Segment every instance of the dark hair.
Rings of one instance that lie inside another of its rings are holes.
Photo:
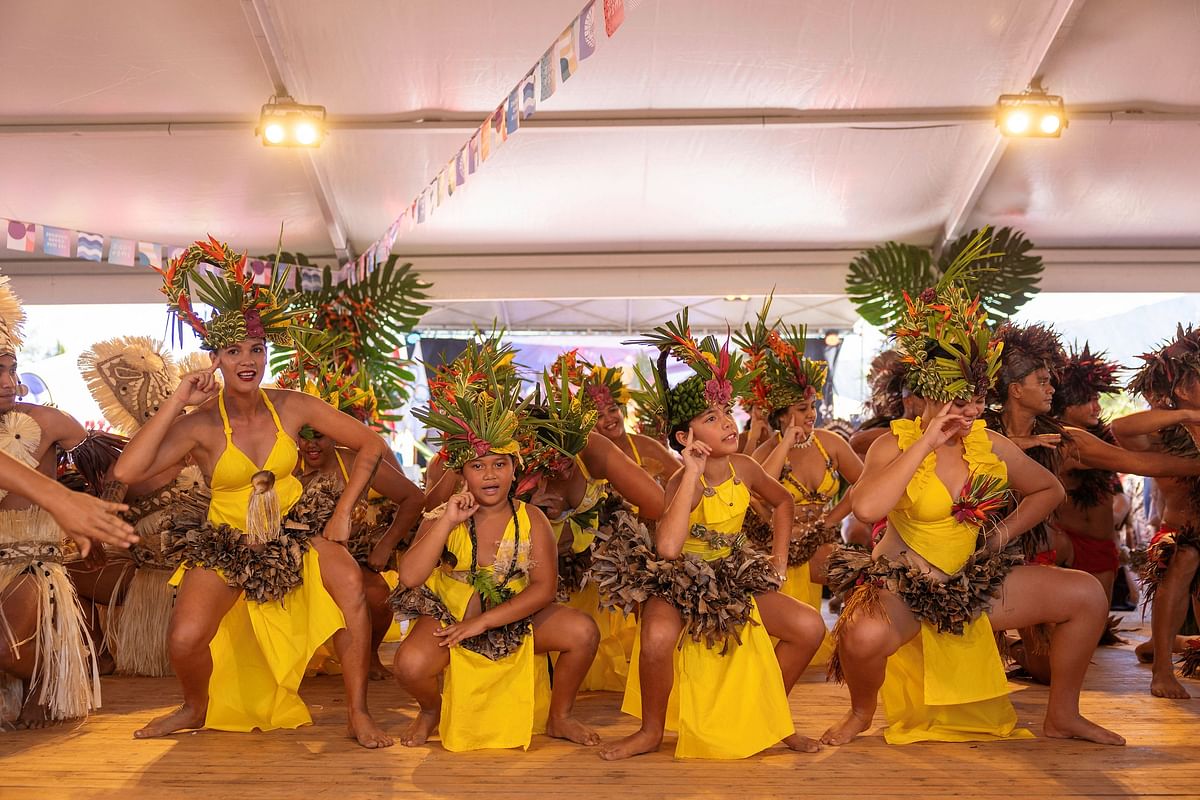
[[[683,422],[676,424],[669,429],[667,437],[669,446],[677,452],[682,452],[685,446],[677,440],[676,434],[688,432],[691,420]]]

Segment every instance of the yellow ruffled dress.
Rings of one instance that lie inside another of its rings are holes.
[[[751,622],[740,631],[741,644],[731,640],[726,654],[695,641],[684,632],[674,658],[674,682],[668,706],[667,728],[678,731],[676,758],[741,759],[770,748],[795,732],[781,671],[756,603],[752,598]],[[715,532],[733,535],[740,533],[750,498],[750,492],[731,470],[730,480],[711,488],[700,478],[705,491],[689,518],[689,525],[702,525]],[[642,705],[638,673],[640,650],[640,630],[635,646],[621,711],[640,718]],[[732,552],[730,547],[714,549],[707,542],[688,536],[682,552],[710,561],[726,558]]]
[[[460,645],[450,648],[450,661],[444,676],[439,730],[443,747],[452,752],[494,748],[528,748],[532,735],[544,733],[548,716],[550,689],[546,660],[536,656],[532,631],[515,652],[495,661]],[[528,586],[527,572],[530,567],[530,521],[526,504],[516,501],[514,515],[502,536],[493,564],[479,567],[480,571],[491,573],[499,564],[505,574],[515,558],[518,568],[506,587],[518,594]],[[436,568],[424,584],[443,604],[456,621],[462,621],[477,591],[465,581],[469,570],[456,570],[444,564]],[[464,522],[450,532],[446,546],[461,568],[477,562],[468,527]]]
[[[312,721],[298,690],[305,668],[315,650],[346,624],[342,612],[323,585],[317,551],[311,548],[303,555],[302,584],[279,600],[257,603],[240,596],[223,619],[209,647],[214,667],[210,679],[206,728],[232,731],[268,730],[299,727]],[[282,428],[274,408],[264,391],[261,395],[276,425],[276,441],[261,470],[233,442],[222,391],[218,402],[227,444],[212,473],[212,497],[207,519],[214,525],[223,524],[245,531],[253,474],[263,470],[273,472],[281,513],[286,514],[302,495],[302,486],[293,473],[298,459],[297,445]],[[191,565],[181,564],[170,581],[178,587]]]
[[[889,724],[884,736],[891,745],[928,741],[959,742],[1033,738],[1031,731],[1016,728],[1017,718],[1008,696],[1008,684],[987,613],[968,623],[962,635],[938,632],[934,627],[922,621],[920,634],[889,657],[881,695]],[[953,519],[951,494],[936,474],[936,455],[932,453],[925,458],[907,486],[906,492],[887,519],[908,546],[938,569],[952,575],[960,570],[976,549],[977,527]],[[995,476],[1007,482],[1007,466],[993,453],[983,420],[977,420],[962,441],[969,472]],[[902,451],[911,446],[922,436],[921,420],[895,420],[890,425]]]

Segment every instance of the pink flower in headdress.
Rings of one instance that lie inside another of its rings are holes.
[[[491,443],[477,436],[472,431],[467,431],[465,435],[468,445],[474,450],[476,458],[481,458],[487,455],[491,449]]]
[[[260,312],[256,309],[248,309],[244,312],[244,316],[248,338],[266,338],[265,330],[261,318]]]
[[[705,385],[705,398],[711,406],[723,407],[727,406],[731,403],[733,390],[732,384],[727,380],[720,378],[712,378]]]
[[[596,385],[591,385],[586,387],[586,392],[597,408],[603,408],[614,403],[613,401],[610,389],[606,386]]]

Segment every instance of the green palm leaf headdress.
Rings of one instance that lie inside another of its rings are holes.
[[[648,362],[644,365],[636,362],[633,369],[638,388],[629,391],[635,406],[638,433],[665,441],[668,431],[665,408],[665,395],[660,391],[658,382],[653,378],[655,368]]]
[[[715,337],[710,335],[697,342],[692,336],[688,322],[688,310],[686,306],[674,319],[639,338],[623,343],[656,347],[660,352],[655,373],[658,389],[664,402],[665,415],[670,429],[684,425],[711,406],[728,408],[736,398],[746,395],[755,371],[745,369],[741,353],[730,349],[730,338],[719,346]],[[669,387],[666,374],[666,359],[668,354],[688,365],[695,373],[674,387]]]
[[[156,268],[164,282],[161,292],[166,296],[169,309],[177,316],[180,324],[190,326],[200,338],[202,348],[211,351],[251,338],[261,338],[280,346],[289,346],[298,311],[291,309],[285,286],[289,270],[274,268],[270,286],[256,285],[247,266],[247,254],[236,255],[228,245],[210,236],[207,241],[197,241],[162,269]],[[214,313],[206,322],[193,307],[193,294],[198,301],[211,307]]]
[[[769,414],[822,392],[828,375],[828,365],[826,361],[809,359],[805,355],[807,326],[787,326],[780,320],[768,325],[770,307],[773,297],[768,295],[753,324],[747,323],[733,339],[747,355],[754,376],[750,382],[750,391],[742,400],[744,407],[757,407]]]
[[[521,433],[522,453],[525,464],[519,494],[531,487],[540,475],[560,475],[568,469],[574,460],[587,446],[588,438],[596,423],[597,411],[585,402],[581,392],[573,392],[570,378],[575,361],[573,352],[560,356],[548,371],[543,373],[542,382],[535,392],[531,402],[525,428]]]
[[[438,395],[431,397],[429,406],[413,410],[414,417],[436,433],[430,440],[440,446],[450,469],[460,469],[466,462],[492,454],[507,454],[520,464],[520,448],[518,437],[529,401],[520,399],[519,382],[501,382],[492,369],[488,368],[483,380],[463,374],[453,376]]]

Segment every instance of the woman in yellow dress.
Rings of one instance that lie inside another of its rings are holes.
[[[624,383],[624,370],[620,367],[608,367],[602,363],[598,365],[582,362],[582,392],[598,413],[595,430],[609,440],[628,458],[638,465],[661,485],[665,485],[668,480],[680,466],[679,459],[660,440],[641,433],[631,433],[626,428],[627,413],[632,394]]]
[[[780,591],[820,611],[826,559],[836,543],[841,543],[841,522],[849,514],[851,491],[840,494],[843,480],[852,486],[861,476],[862,464],[844,438],[831,431],[815,429],[817,408],[829,372],[827,363],[805,358],[806,328],[766,326],[769,299],[759,316],[755,341],[742,341],[743,347],[751,356],[751,363],[761,369],[751,385],[751,405],[765,414],[776,435],[755,450],[753,456],[768,475],[780,481],[793,498],[795,511],[789,548],[787,578]],[[761,546],[770,547],[770,529],[762,514],[754,513],[746,532]]]
[[[213,497],[207,513],[176,545],[181,564],[172,581],[179,587],[168,636],[171,663],[183,689],[183,704],[135,733],[141,739],[199,727],[239,731],[296,727],[312,722],[297,689],[312,652],[331,635],[345,671],[349,735],[369,749],[393,744],[371,717],[366,704],[367,658],[370,630],[359,568],[341,544],[349,537],[352,507],[387,448],[383,441],[351,417],[302,392],[259,388],[266,371],[267,340],[287,341],[293,317],[276,299],[282,290],[283,270],[270,288],[253,284],[244,258],[212,239],[191,246],[163,272],[169,307],[200,336],[213,368],[184,376],[178,388],[128,444],[114,470],[114,479],[130,485],[180,463],[189,453],[209,481]],[[360,456],[340,500],[301,502],[302,487],[294,472],[298,456],[296,438],[307,425],[355,448]],[[192,291],[214,307],[214,316],[205,323],[191,308]],[[213,375],[220,370],[225,388],[218,388]],[[188,405],[197,409],[181,417]]]
[[[1059,482],[1006,438],[987,430],[981,417],[985,396],[998,368],[999,344],[992,337],[984,310],[953,282],[953,269],[937,287],[909,300],[896,332],[898,348],[909,367],[909,383],[924,405],[917,420],[898,420],[870,447],[863,475],[853,494],[853,513],[868,523],[887,516],[888,528],[872,555],[842,550],[830,558],[829,583],[850,594],[834,634],[838,651],[830,670],[849,685],[852,707],[843,720],[824,733],[823,743],[844,744],[869,727],[881,694],[889,724],[884,736],[888,742],[1005,740],[1033,736],[1018,727],[993,632],[1050,622],[1056,625],[1050,651],[1053,675],[1043,735],[1120,745],[1124,739],[1079,715],[1079,693],[1095,643],[1106,623],[1107,605],[1101,586],[1088,574],[1052,568],[1020,566],[1019,537],[1052,512],[1065,495]]]
[[[447,751],[528,747],[534,734],[543,734],[595,746],[600,738],[573,716],[576,694],[595,654],[599,635],[593,621],[584,613],[553,603],[557,585],[555,538],[543,513],[514,497],[521,448],[517,440],[529,437],[531,425],[552,424],[548,421],[531,422],[518,398],[519,381],[499,382],[489,366],[483,380],[465,373],[435,388],[428,407],[415,415],[433,430],[446,455],[447,467],[460,475],[465,488],[428,515],[399,564],[400,585],[390,601],[398,619],[416,620],[395,655],[393,670],[400,684],[418,700],[419,714],[400,739],[405,746],[420,746],[437,730]],[[551,693],[544,653],[558,654]]]
[[[661,348],[657,372],[672,443],[683,455],[683,466],[668,483],[666,511],[651,540],[643,527],[636,536],[621,534],[602,540],[594,568],[603,590],[627,601],[641,601],[640,630],[622,710],[641,718],[640,730],[601,750],[604,759],[615,760],[657,750],[667,727],[678,729],[676,758],[736,759],[750,756],[781,742],[796,750],[816,751],[816,741],[795,734],[787,694],[814,655],[826,632],[818,612],[776,591],[785,568],[792,515],[792,498],[749,457],[738,453],[738,430],[729,411],[736,395],[735,382],[744,385],[740,357],[708,336],[700,345],[692,340],[685,313],[637,343]],[[752,491],[773,508],[774,542],[770,559],[749,546],[741,532]],[[697,373],[670,390],[666,378],[666,357],[671,351]],[[770,637],[780,640],[773,651]]]

